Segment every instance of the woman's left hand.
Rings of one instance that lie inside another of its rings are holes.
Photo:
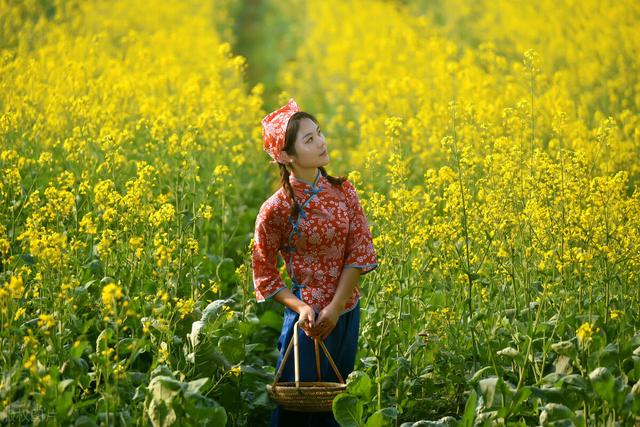
[[[340,312],[336,306],[332,304],[330,304],[320,311],[316,319],[314,331],[313,335],[317,336],[324,341],[328,337],[335,327],[338,321],[339,316]]]

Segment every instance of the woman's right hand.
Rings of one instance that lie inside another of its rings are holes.
[[[312,331],[315,325],[315,320],[316,314],[312,307],[306,304],[299,308],[299,325],[304,331],[307,336],[312,337],[311,331]]]
[[[308,337],[315,337],[312,333],[315,323],[316,314],[312,307],[307,304],[295,295],[294,295],[290,289],[285,288],[275,294],[274,299],[287,307],[291,310],[299,314],[299,325],[305,332]]]

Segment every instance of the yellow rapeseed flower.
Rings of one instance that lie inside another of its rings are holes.
[[[101,298],[104,305],[108,310],[113,311],[118,300],[122,299],[123,293],[121,287],[114,283],[109,283],[102,288]]]
[[[576,332],[576,335],[580,344],[584,344],[588,343],[592,341],[593,334],[598,332],[599,328],[593,325],[588,322],[584,322],[578,329]]]

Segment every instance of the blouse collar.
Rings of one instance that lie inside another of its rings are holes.
[[[318,167],[316,176],[313,183],[309,181],[296,177],[290,173],[289,180],[292,186],[295,190],[299,190],[308,193],[316,193],[322,190],[322,183],[325,178],[321,173],[320,169]]]

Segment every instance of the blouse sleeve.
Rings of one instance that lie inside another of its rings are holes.
[[[361,274],[364,274],[375,269],[378,265],[368,222],[358,198],[357,193],[353,185],[348,181],[344,181],[343,184],[346,194],[347,205],[349,210],[349,229],[347,239],[347,245],[345,253],[344,267],[353,267],[362,269]]]
[[[278,251],[283,241],[283,227],[284,223],[283,218],[279,217],[275,204],[268,200],[262,205],[256,219],[254,235],[254,243],[252,251],[252,267],[254,288],[257,302],[262,302],[273,297],[277,293],[287,287],[281,276],[277,266],[277,259]]]

